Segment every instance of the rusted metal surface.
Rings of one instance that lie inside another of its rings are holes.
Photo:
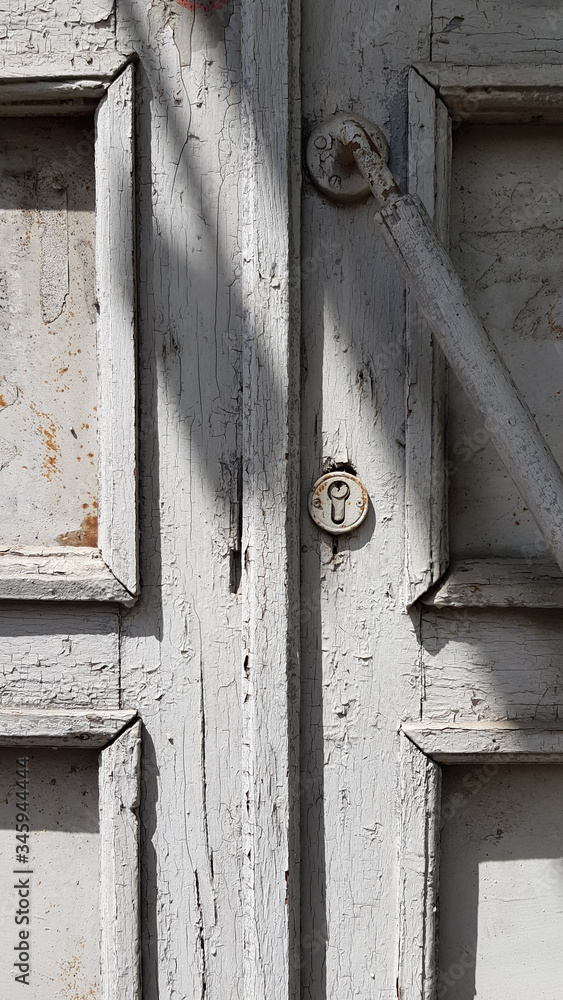
[[[96,310],[94,260],[94,176],[92,119],[77,117],[63,120],[51,118],[3,119],[0,146],[0,484],[3,500],[0,512],[0,545],[97,545]]]

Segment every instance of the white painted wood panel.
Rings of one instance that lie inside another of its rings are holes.
[[[469,64],[456,65],[440,62],[420,62],[415,65],[415,71],[434,88],[449,110],[455,122],[470,121],[476,123],[561,124],[563,117],[561,98],[563,83],[563,65],[545,63],[535,64],[504,61],[488,66]]]
[[[513,609],[479,609],[467,608],[436,612],[425,610],[422,616],[421,633],[424,668],[423,700],[421,706],[422,718],[457,721],[510,719],[557,720],[559,716],[562,631],[559,612]]]
[[[39,601],[66,600],[113,601],[127,606],[133,604],[135,599],[131,594],[115,577],[101,557],[99,547],[55,548],[39,548],[32,546],[19,546],[0,551],[0,598],[9,600],[28,599]],[[86,521],[87,530],[96,531],[95,521]]]
[[[563,461],[563,441],[560,433],[563,410],[563,353],[561,349],[561,272],[562,266],[560,164],[563,151],[563,132],[559,126],[465,125],[455,131],[452,175],[451,254],[466,290],[560,466]],[[452,375],[449,388],[450,545],[452,558],[490,557],[538,559],[545,556],[542,539],[526,501],[521,498],[459,382]]]
[[[485,1000],[502,994],[517,1000],[526,1000],[532,994],[551,1000],[559,997],[560,954],[559,943],[563,918],[561,837],[563,765],[559,764],[502,764],[443,768],[442,797],[438,979],[438,996],[457,1000]]]
[[[0,645],[7,703],[138,708],[144,725],[140,812],[143,999],[206,996],[207,1000],[256,1000],[257,992],[287,999],[300,981],[304,1000],[349,1000],[350,995],[396,998],[397,930],[403,931],[402,970],[409,964],[414,997],[422,984],[414,961],[425,933],[407,924],[415,909],[397,901],[399,768],[397,722],[426,713],[449,719],[458,706],[472,720],[479,709],[472,689],[476,677],[485,691],[483,714],[557,717],[560,632],[556,618],[543,613],[477,612],[463,623],[454,611],[424,614],[423,650],[418,643],[419,612],[404,613],[404,288],[373,231],[373,206],[348,210],[323,203],[305,181],[303,403],[303,602],[302,772],[299,783],[293,770],[297,690],[293,686],[291,617],[296,613],[285,587],[294,550],[295,496],[289,447],[297,417],[294,393],[297,383],[287,345],[296,343],[286,276],[291,272],[291,253],[281,237],[288,221],[287,174],[299,147],[290,145],[288,67],[296,65],[288,49],[295,9],[244,4],[244,94],[241,93],[240,7],[216,4],[147,6],[136,0],[118,5],[117,37],[110,18],[91,26],[92,7],[81,3],[58,41],[56,9],[39,36],[34,12],[25,51],[19,28],[3,43],[18,59],[53,70],[91,60],[94,73],[113,46],[139,53],[136,162],[139,263],[140,450],[139,456],[142,594],[136,607],[114,615],[92,603],[81,611],[13,602]],[[429,57],[430,4],[369,10],[306,0],[302,49],[306,129],[337,109],[364,112],[388,132],[393,163],[403,185],[406,175],[406,68],[417,59]],[[371,493],[372,514],[360,534],[333,547],[307,520],[306,494],[312,480],[331,463],[351,463]],[[413,752],[412,776],[418,788],[402,833],[412,846],[410,872],[398,876],[411,904],[424,892],[431,903],[427,841],[432,837],[431,781],[423,798],[420,761]],[[293,935],[297,929],[293,798],[302,795],[302,960],[292,965]],[[130,783],[113,796],[133,832],[135,797]],[[240,545],[241,464],[245,463],[245,547]],[[241,626],[244,618],[249,677],[244,677]],[[245,436],[241,438],[241,385],[244,383]],[[81,39],[71,56],[67,37]],[[251,847],[254,868],[242,856]]]
[[[0,880],[1,892],[0,919],[0,987],[4,998],[15,1000],[22,995],[41,1000],[48,996],[68,996],[100,998],[100,914],[98,764],[96,752],[66,748],[57,750],[33,749],[20,740],[20,748],[0,749]],[[26,938],[20,938],[20,931],[28,932]],[[24,951],[15,950],[25,943]]]
[[[97,423],[97,367],[96,342],[94,133],[92,117],[3,119],[0,146],[0,326],[2,335],[0,389],[0,479],[2,494],[0,509],[0,548],[24,546],[97,546],[98,466]]]
[[[24,615],[17,602],[0,605],[0,701],[3,706],[72,707],[120,708],[119,639],[119,620],[116,612],[86,612],[65,603],[58,609],[28,604]]]
[[[496,64],[506,62],[561,62],[563,57],[562,30],[562,16],[559,4],[553,1],[539,5],[530,0],[516,0],[509,4],[496,0],[489,0],[485,6],[477,0],[438,0],[433,9],[432,30],[432,59],[460,64]]]

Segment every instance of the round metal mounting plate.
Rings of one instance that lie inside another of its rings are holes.
[[[357,528],[364,520],[368,512],[369,498],[364,486],[356,476],[346,472],[335,471],[322,476],[314,484],[309,497],[309,512],[315,524],[322,529],[334,535],[349,533]]]
[[[308,139],[306,154],[307,167],[314,184],[323,195],[342,204],[364,201],[370,193],[369,185],[357,168],[354,158],[346,149],[338,138],[340,128],[343,122],[350,121],[360,124],[385,160],[388,156],[388,145],[382,132],[371,121],[350,113],[337,115],[325,121],[315,128]]]

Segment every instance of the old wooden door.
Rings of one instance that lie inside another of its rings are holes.
[[[313,0],[116,0],[6,4],[0,39],[0,328],[0,893],[2,997],[80,1000],[350,1000],[467,1000],[557,998],[560,978],[562,734],[559,727],[563,578],[535,522],[445,361],[377,230],[372,201],[345,206],[319,194],[303,165],[303,149],[312,129],[338,111],[364,116],[385,131],[398,183],[423,201],[487,329],[557,461],[562,461],[563,315],[561,281],[563,74],[562,17],[555,3],[393,0],[341,5]],[[335,536],[320,530],[308,515],[308,492],[323,472],[357,475],[371,499],[367,517],[355,532]]]

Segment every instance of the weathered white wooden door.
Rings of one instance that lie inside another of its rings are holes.
[[[561,573],[541,532],[490,441],[494,431],[474,412],[461,384],[444,370],[444,361],[411,293],[407,294],[373,218],[374,205],[340,206],[321,196],[303,175],[301,436],[302,502],[301,821],[301,988],[303,997],[447,998],[557,996],[559,968],[550,934],[561,932],[560,744],[558,696]],[[479,315],[556,459],[561,463],[560,243],[563,211],[559,149],[562,134],[560,13],[530,4],[462,3],[323,6],[304,3],[302,58],[305,133],[337,111],[365,117],[384,130],[390,145],[390,164],[401,187],[422,199]],[[336,539],[318,532],[303,507],[315,477],[336,467],[357,473],[371,495],[372,514],[356,533]]]
[[[398,184],[420,197],[557,462],[563,458],[562,281],[563,22],[557,4],[391,0],[339,4],[317,0],[75,0],[6,4],[0,39],[0,310],[0,844],[1,996],[104,1000],[368,1000],[488,1000],[493,996],[559,998],[561,735],[559,717],[562,575],[462,388],[453,378],[376,228],[373,202],[344,206],[318,194],[303,165],[303,146],[314,127],[338,111],[361,115],[385,131]],[[323,472],[356,474],[371,497],[368,516],[355,533],[333,537],[308,516],[308,492]]]

